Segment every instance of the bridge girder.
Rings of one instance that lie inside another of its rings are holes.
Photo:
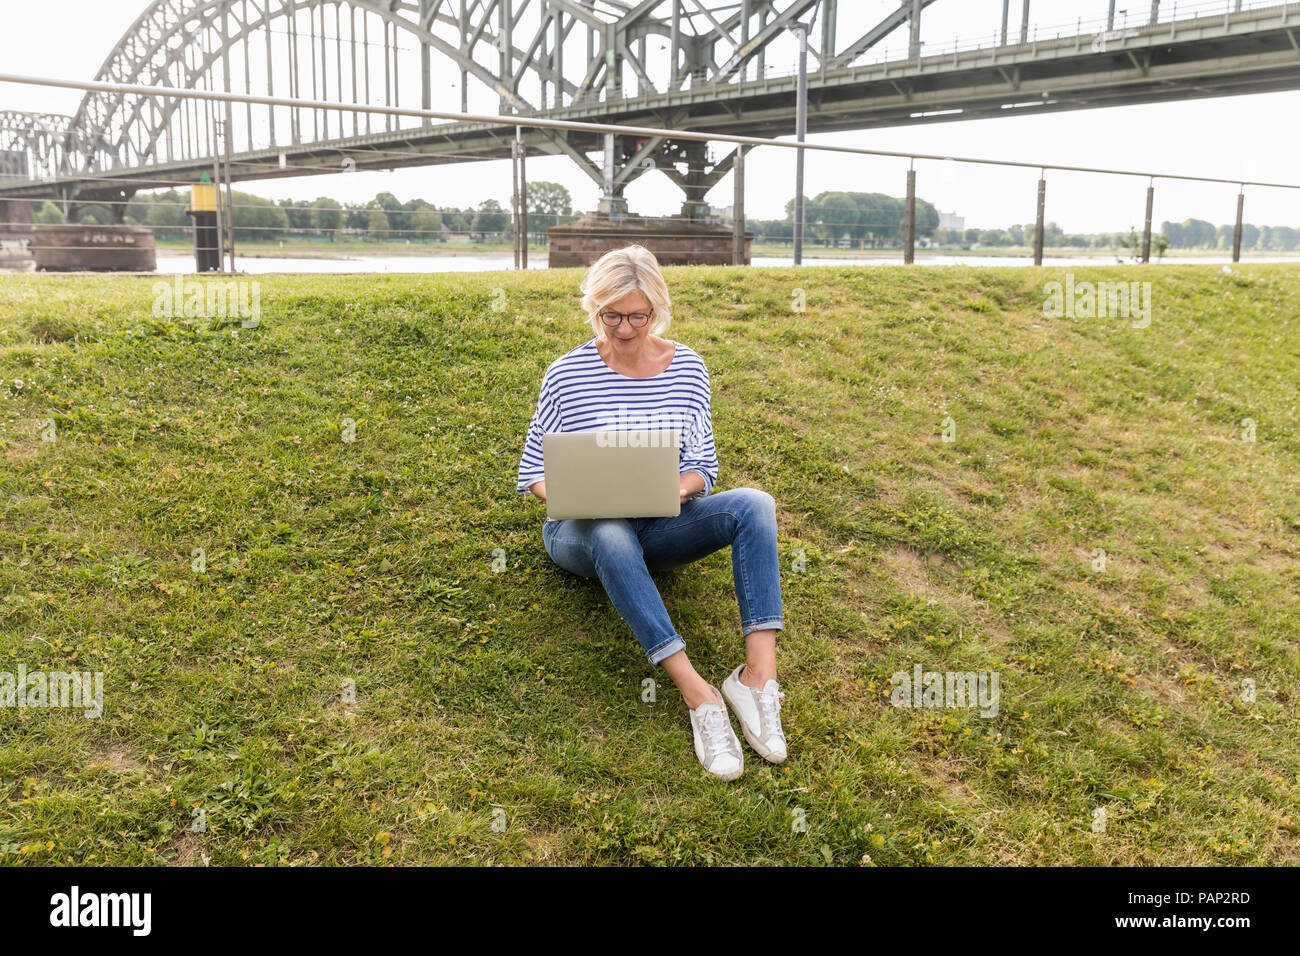
[[[763,49],[789,20],[814,6],[832,4],[835,0],[747,0],[720,21],[700,0],[645,0],[617,16],[596,9],[593,0],[535,0],[540,10],[527,46],[513,40],[531,0],[494,0],[490,3],[449,0],[156,0],[135,21],[101,66],[95,79],[111,82],[237,91],[242,67],[244,92],[276,96],[272,55],[287,52],[289,94],[299,97],[320,78],[322,90],[356,102],[372,102],[370,84],[380,78],[371,60],[383,58],[383,105],[400,105],[401,39],[415,40],[420,54],[420,105],[430,106],[434,53],[460,77],[463,111],[471,79],[496,93],[503,112],[598,102],[624,96],[624,73],[630,71],[639,92],[681,89],[695,79],[707,84],[726,81]],[[179,98],[163,102],[121,93],[89,93],[74,116],[72,126],[82,132],[80,168],[89,173],[135,164],[198,156],[209,141],[210,107],[200,112]],[[672,64],[667,79],[656,83],[644,58],[645,41],[654,35],[670,38]],[[586,30],[589,52],[581,80],[564,75],[563,51],[575,30]],[[242,112],[246,147],[254,146],[254,117],[265,110],[270,141],[276,141],[274,108],[222,107],[227,117]],[[301,111],[290,110],[289,146],[303,142]],[[370,24],[383,28],[380,52],[371,57]],[[329,111],[313,111],[312,120],[324,124],[328,137]],[[762,25],[760,36],[751,40],[747,25],[757,18]],[[529,83],[539,89],[532,99],[521,92]],[[347,30],[343,29],[341,11],[347,10]]]
[[[0,177],[53,176],[65,171],[70,171],[69,161],[64,147],[72,119],[67,115],[0,110]]]
[[[153,0],[122,36],[96,72],[97,81],[245,93],[403,105],[399,81],[414,69],[406,47],[413,42],[418,52],[418,106],[432,107],[434,76],[460,75],[461,111],[467,111],[471,82],[494,93],[501,113],[580,108],[593,115],[630,97],[704,89],[763,75],[765,53],[795,19],[809,13],[822,16],[822,51],[835,49],[836,0],[738,0],[717,11],[704,0],[497,0]],[[236,154],[271,144],[298,150],[312,141],[344,138],[348,117],[325,110],[223,104],[92,91],[57,135],[43,140],[33,131],[20,144],[28,167],[44,175],[83,174],[92,193],[95,175],[152,165],[207,161],[215,148],[212,121],[224,117]],[[548,150],[580,156],[563,133],[545,132]],[[372,114],[351,114],[352,135],[372,132]],[[651,63],[649,46],[656,37],[666,49],[667,62]],[[902,0],[890,23],[905,23],[915,0]],[[587,49],[576,58],[571,47],[585,33]],[[402,122],[383,118],[386,133]],[[858,40],[855,56],[871,46]],[[48,158],[58,152],[57,171]],[[636,175],[616,177],[623,185]]]
[[[1131,30],[1107,31],[1099,48],[1090,35],[1000,45],[946,56],[921,55],[919,15],[938,0],[905,0],[866,33],[856,30],[841,42],[837,0],[732,0],[715,11],[706,0],[248,0],[154,0],[100,67],[98,78],[112,82],[242,91],[256,94],[409,106],[413,66],[418,106],[444,108],[433,88],[433,76],[460,75],[461,112],[472,82],[501,100],[500,112],[773,137],[791,132],[795,78],[766,76],[764,57],[795,18],[815,21],[821,34],[810,78],[810,132],[1002,115],[1101,106],[1300,87],[1300,49],[1296,25],[1270,9],[1154,24]],[[98,196],[181,181],[211,167],[210,121],[218,109],[233,123],[236,180],[326,172],[505,158],[510,152],[506,127],[384,117],[382,130],[340,111],[213,103],[121,93],[89,93],[75,115],[52,124],[11,112],[0,123],[0,159],[20,155],[34,179],[0,178],[0,195]],[[650,169],[659,169],[692,197],[718,180],[731,158],[714,161],[690,141],[616,139],[612,175],[587,156],[605,145],[599,134],[526,129],[529,152],[570,156],[598,185],[610,179],[616,192]],[[909,32],[908,59],[863,63],[865,54],[905,27]],[[420,59],[403,74],[393,66],[413,45]],[[664,42],[669,59],[654,60],[649,44]],[[252,71],[252,59],[265,55],[264,78]],[[572,53],[585,34],[585,51]]]

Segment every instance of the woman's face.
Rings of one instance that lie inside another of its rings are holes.
[[[653,317],[641,328],[634,328],[625,317],[616,329],[602,324],[602,330],[615,349],[621,352],[636,352],[644,345],[650,333]],[[600,312],[637,313],[651,313],[652,305],[646,296],[638,290],[632,292],[618,300],[609,303],[602,308]]]

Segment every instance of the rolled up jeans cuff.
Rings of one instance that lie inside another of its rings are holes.
[[[658,666],[665,658],[685,649],[685,641],[679,636],[675,635],[670,640],[647,652],[647,658],[651,666]]]
[[[755,631],[764,630],[784,630],[783,623],[780,618],[776,618],[749,623],[743,625],[742,636],[746,636]]]

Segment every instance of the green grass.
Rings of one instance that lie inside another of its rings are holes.
[[[741,781],[716,783],[696,763],[681,698],[645,658],[599,587],[554,568],[540,545],[541,506],[512,491],[521,440],[545,365],[587,337],[572,270],[526,274],[262,278],[260,328],[219,320],[153,318],[149,279],[22,276],[0,278],[0,669],[103,671],[105,710],[100,720],[63,710],[0,709],[0,861],[42,864],[317,863],[1267,864],[1300,862],[1300,730],[1296,702],[1300,633],[1299,268],[1262,265],[1078,269],[1077,279],[1150,279],[1155,309],[1148,329],[1119,319],[1045,318],[1042,286],[1056,270],[934,268],[666,269],[677,312],[671,335],[697,349],[711,367],[722,489],[755,485],[777,497],[787,626],[779,651],[791,759],[773,768],[748,751]],[[719,681],[742,657],[727,553],[661,577],[665,599],[701,673]],[[891,707],[891,673],[924,669],[998,672],[1000,713]],[[660,678],[656,703],[641,702],[642,680]],[[206,573],[191,571],[193,549],[206,550]],[[1095,809],[1108,811],[1105,833],[1091,832]],[[1242,418],[1256,421],[1256,442],[1242,441]],[[56,441],[41,441],[41,420],[53,418]],[[207,832],[190,831],[195,808],[205,813]]]

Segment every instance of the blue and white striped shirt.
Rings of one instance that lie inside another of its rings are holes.
[[[669,368],[651,378],[633,379],[611,369],[599,355],[593,338],[551,363],[543,377],[537,407],[530,423],[518,472],[517,491],[526,492],[534,482],[544,480],[542,438],[546,433],[603,430],[676,430],[680,432],[680,472],[696,471],[704,480],[704,489],[692,498],[709,494],[717,480],[718,466],[711,419],[711,397],[709,373],[700,355],[678,341]]]

